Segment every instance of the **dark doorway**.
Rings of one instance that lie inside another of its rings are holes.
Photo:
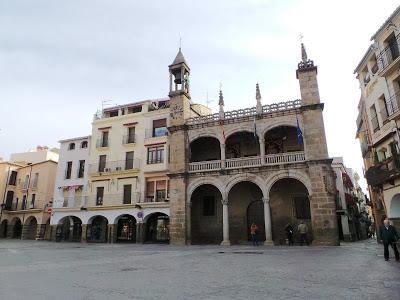
[[[151,215],[150,215],[146,223],[145,242],[152,243],[168,243],[169,241],[169,218],[166,214],[160,213],[155,213]]]
[[[264,209],[264,205],[263,201],[259,200],[257,200],[250,203],[247,209],[247,228],[250,228],[253,222],[257,225],[258,229],[257,234],[259,240],[261,241],[265,241],[265,228]],[[251,238],[250,231],[248,231],[248,241],[251,241]]]
[[[117,225],[117,242],[126,242],[135,243],[136,241],[136,220],[133,216],[129,215],[122,215],[121,217],[120,215]]]
[[[97,216],[95,217],[94,217],[90,225],[89,236],[88,241],[92,242],[96,242],[103,243],[107,242],[108,225],[108,221],[105,217],[101,216]]]
[[[20,219],[18,218],[17,218],[14,223],[13,227],[13,231],[12,238],[21,238],[22,230],[22,224]]]
[[[57,230],[57,234],[59,235],[59,239],[62,241],[79,242],[81,241],[82,227],[82,221],[77,217],[73,216],[70,216],[66,217],[61,220]]]
[[[28,231],[27,229],[25,238],[28,239],[32,239],[30,240],[36,239],[37,231],[37,221],[35,217],[31,217],[31,218],[27,220],[25,224],[28,226]]]
[[[8,221],[7,220],[3,220],[0,227],[0,238],[6,238],[7,236],[8,225]]]

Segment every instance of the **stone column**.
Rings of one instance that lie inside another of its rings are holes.
[[[108,225],[107,235],[108,233],[107,242],[110,243],[115,243],[116,241],[116,237],[115,228],[116,228],[115,224],[108,224],[107,227]]]
[[[138,222],[136,225],[136,243],[139,244],[145,243],[144,242],[144,235],[143,233],[145,226],[146,225],[142,222]]]
[[[264,245],[273,245],[272,236],[271,214],[270,209],[270,205],[269,203],[270,199],[268,198],[263,198],[264,208],[265,235],[265,240]]]
[[[220,150],[221,154],[220,152],[221,160],[221,168],[225,169],[226,153],[226,147],[225,143],[221,144],[220,145]]]
[[[11,237],[12,239],[14,229],[14,225],[12,224],[8,224],[7,227],[7,231],[6,238],[10,239]]]
[[[81,232],[81,241],[82,243],[86,243],[87,241],[87,235],[88,225],[86,224],[82,224],[81,227],[82,231]]]
[[[221,200],[223,207],[223,240],[221,243],[222,246],[227,246],[231,245],[229,237],[229,219],[228,202],[228,198],[226,198]]]
[[[36,240],[44,240],[45,236],[46,228],[46,224],[37,224]]]
[[[23,227],[22,228],[21,239],[24,240],[30,238],[28,237],[29,235],[29,225],[25,224],[21,226]]]
[[[264,165],[265,165],[265,142],[264,137],[260,137],[259,140],[260,148],[261,164]]]

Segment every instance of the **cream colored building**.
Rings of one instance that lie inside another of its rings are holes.
[[[80,224],[81,229],[70,226],[75,233],[81,232],[81,240],[92,242],[165,242],[169,240],[168,228],[169,218],[169,190],[168,169],[169,147],[168,143],[169,109],[169,98],[164,98],[133,103],[107,108],[95,115],[92,125],[92,134],[90,152],[86,169],[88,182],[85,194],[86,198],[85,205],[77,211],[55,208],[56,215],[52,217],[52,225],[63,228],[61,217],[69,216],[70,224]],[[209,109],[200,105],[192,104],[191,113],[197,116],[203,113],[209,113]],[[156,229],[163,226],[163,232]],[[62,209],[63,215],[58,214]],[[61,157],[64,162],[63,151]],[[62,235],[62,228],[58,232]]]
[[[1,224],[2,230],[7,233],[6,238],[38,239],[48,239],[50,235],[50,212],[53,196],[54,185],[57,166],[57,162],[50,160],[30,164],[15,169],[8,174],[5,190],[2,209]]]
[[[355,72],[360,83],[361,95],[358,107],[359,113],[357,120],[357,136],[360,141],[361,149],[364,160],[365,174],[368,183],[374,216],[378,226],[383,216],[387,215],[394,222],[399,225],[400,215],[400,184],[399,141],[400,95],[400,5],[371,38],[372,43],[356,68]]]

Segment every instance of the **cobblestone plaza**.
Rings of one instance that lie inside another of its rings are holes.
[[[389,262],[384,261],[382,247],[372,240],[343,245],[339,247],[275,247],[262,246],[255,248],[248,246],[233,246],[229,247],[211,246],[132,245],[122,244],[118,245],[42,242],[1,240],[0,245],[0,278],[2,285],[0,292],[0,299],[168,299],[285,299],[289,298],[310,299],[398,299],[400,292],[400,265],[392,256]]]

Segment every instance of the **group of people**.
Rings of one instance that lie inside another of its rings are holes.
[[[308,232],[308,226],[302,221],[300,221],[300,223],[297,227],[297,231],[299,232],[300,236],[300,245],[303,246],[305,242],[305,244],[309,245]],[[258,226],[253,222],[250,227],[250,233],[253,246],[259,246],[258,235]],[[293,226],[289,223],[284,228],[289,246],[293,246],[294,245],[293,238],[294,234],[294,230]]]

